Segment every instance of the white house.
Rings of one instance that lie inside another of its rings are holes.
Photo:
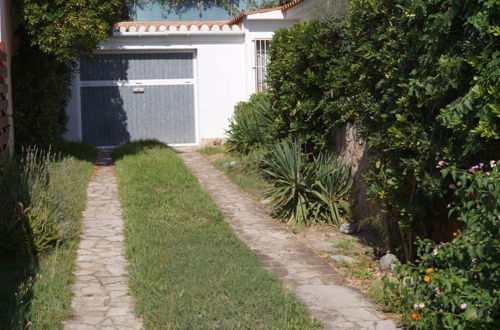
[[[215,21],[197,20],[185,20],[177,14],[173,22],[168,14],[164,21],[131,21],[118,23],[110,40],[98,46],[93,59],[82,58],[79,63],[79,71],[74,80],[71,98],[67,108],[68,119],[66,139],[89,142],[97,146],[115,146],[130,140],[154,138],[173,145],[195,145],[206,144],[224,138],[235,105],[252,94],[265,89],[266,64],[268,59],[269,41],[276,29],[289,27],[295,23],[310,19],[313,1],[303,0],[294,0],[278,7],[245,12],[229,20]],[[142,11],[136,8],[135,15],[140,20]],[[209,8],[199,14],[210,13]]]

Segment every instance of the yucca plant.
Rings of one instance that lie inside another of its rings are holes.
[[[342,214],[348,213],[349,205],[347,201],[352,183],[349,167],[332,155],[321,154],[311,162],[307,161],[309,157],[302,152],[302,141],[288,138],[270,148],[269,156],[264,161],[264,170],[273,184],[273,188],[267,193],[277,208],[278,215],[289,222],[295,222],[307,225],[316,221],[326,222],[339,225]]]
[[[314,193],[317,197],[324,205],[328,211],[325,211],[333,224],[337,226],[341,224],[341,215],[350,216],[351,206],[348,200],[353,181],[350,167],[340,158],[330,154],[322,154],[312,163],[316,178]]]

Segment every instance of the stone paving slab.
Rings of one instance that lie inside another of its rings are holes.
[[[122,212],[117,193],[117,181],[112,164],[110,151],[100,151],[93,176],[87,190],[87,207],[83,214],[80,243],[77,255],[75,274],[75,282],[72,287],[74,294],[72,305],[72,318],[65,322],[65,329],[70,330],[116,329],[142,329],[142,323],[135,317],[133,299],[128,293],[127,278],[127,261],[124,256],[124,242]]]
[[[240,239],[259,255],[265,267],[282,281],[309,309],[316,318],[323,322],[327,329],[397,329],[396,325],[391,320],[387,320],[384,314],[376,310],[374,304],[367,299],[359,290],[348,286],[341,275],[292,234],[287,231],[286,227],[270,217],[263,208],[228,179],[225,174],[217,170],[193,148],[182,148],[178,147],[177,151],[188,167],[198,179],[201,185],[210,195],[225,215],[225,219],[231,226]]]

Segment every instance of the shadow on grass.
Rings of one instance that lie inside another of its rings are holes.
[[[82,176],[77,167],[65,167],[60,164],[57,157],[52,158],[45,156],[48,148],[33,148],[24,150],[26,154],[16,156],[16,160],[6,161],[0,164],[0,329],[25,329],[30,316],[33,297],[33,286],[35,282],[36,276],[40,269],[39,258],[41,252],[51,252],[64,233],[50,229],[51,222],[60,219],[68,220],[74,207],[64,196],[71,195],[72,185]],[[96,151],[92,146],[80,143],[61,141],[50,148],[52,154],[58,154],[62,157],[69,156],[82,160],[95,160]],[[53,189],[57,186],[58,195],[44,194],[49,188]],[[68,225],[65,230],[67,235],[72,227]],[[62,209],[67,211],[55,216]],[[74,164],[74,159],[68,160],[70,164]],[[54,236],[56,233],[62,235],[58,238]],[[54,169],[53,176],[49,174]]]
[[[29,203],[29,195],[26,184],[22,178],[19,170],[14,164],[4,164],[0,170],[0,290],[0,329],[19,329],[24,328],[29,313],[30,303],[32,297],[31,282],[38,268],[38,259],[31,228],[21,209],[21,205]]]
[[[126,156],[139,154],[150,149],[158,148],[165,149],[172,149],[167,145],[157,140],[151,139],[144,140],[140,140],[126,143],[114,149],[112,155],[113,160],[116,161]]]

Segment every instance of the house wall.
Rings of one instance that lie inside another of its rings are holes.
[[[290,28],[296,21],[286,21],[276,18],[272,18],[261,20],[254,20],[245,18],[243,26],[244,26],[246,32],[245,37],[245,57],[246,77],[245,81],[246,89],[245,97],[242,101],[247,100],[251,94],[256,93],[255,72],[255,40],[262,39],[272,39],[275,30],[282,28]]]
[[[7,54],[7,75],[6,82],[8,86],[8,91],[6,97],[8,103],[8,107],[7,112],[10,117],[9,140],[8,146],[12,155],[14,148],[14,124],[12,116],[13,114],[12,89],[11,76],[11,59],[13,51],[13,35],[12,18],[11,20],[12,12],[12,5],[10,0],[0,0],[0,42],[3,42],[5,45],[5,50]]]
[[[236,103],[246,98],[245,81],[245,56],[243,44],[244,36],[242,33],[233,35],[209,36],[190,36],[116,37],[112,38],[105,45],[101,45],[97,52],[107,51],[124,52],[133,51],[150,52],[195,50],[195,76],[196,80],[195,102],[197,121],[197,140],[199,144],[204,139],[223,138],[227,129],[229,119]],[[73,83],[71,98],[67,108],[67,113],[70,118],[65,136],[69,140],[81,140],[81,125],[79,99],[79,80],[77,74]]]
[[[197,135],[197,144],[216,139],[225,138],[229,122],[237,103],[248,100],[249,96],[255,92],[255,48],[254,39],[271,39],[276,28],[289,28],[296,20],[284,20],[281,11],[270,13],[251,15],[244,20],[242,29],[233,28],[216,32],[198,31],[148,32],[144,29],[139,32],[129,32],[117,33],[106,44],[100,45],[96,52],[125,52],[134,51],[149,52],[193,50],[195,54],[195,72],[196,84],[195,99]],[[82,137],[79,92],[80,91],[78,73],[74,78],[72,89],[72,95],[67,108],[69,119],[65,136],[67,140],[79,141]]]

